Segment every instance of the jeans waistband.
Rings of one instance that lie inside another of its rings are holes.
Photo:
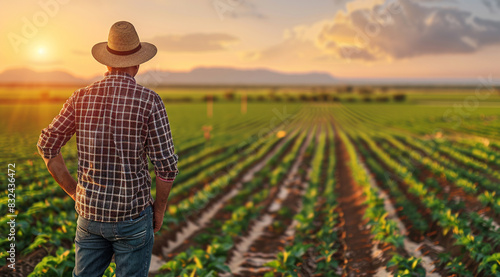
[[[134,216],[129,219],[130,220],[134,220],[140,217],[141,217],[146,214],[148,208],[152,206],[148,204],[139,214]]]

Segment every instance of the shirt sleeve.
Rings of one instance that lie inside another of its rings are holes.
[[[57,116],[53,120],[48,127],[42,130],[37,145],[38,151],[44,158],[49,159],[56,157],[59,153],[61,149],[71,138],[76,131],[75,116],[75,112],[73,104],[75,94],[73,94],[65,103]]]
[[[156,177],[168,181],[172,182],[179,172],[177,166],[178,156],[174,152],[174,146],[168,118],[164,104],[160,97],[156,95],[152,110],[148,120],[148,136],[146,142],[146,150],[147,154],[154,165]]]

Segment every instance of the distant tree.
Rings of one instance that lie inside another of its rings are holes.
[[[336,102],[340,102],[341,99],[337,96],[334,96],[332,99],[332,101]]]
[[[362,98],[363,102],[372,102],[373,101],[371,97],[364,97]]]
[[[328,93],[324,92],[323,92],[318,96],[320,101],[328,101],[330,97],[330,95]]]
[[[228,90],[230,91],[226,91],[224,94],[224,99],[228,101],[233,101],[235,98],[235,92],[232,90]]]
[[[345,88],[345,92],[348,93],[353,93],[354,89],[353,86],[346,86]]]
[[[378,96],[380,97],[376,97],[375,100],[375,101],[380,102],[389,102],[390,100],[391,99],[387,96]]]
[[[347,97],[346,100],[346,102],[357,102],[357,98],[355,97]]]
[[[359,90],[359,94],[364,95],[369,95],[373,94],[373,89],[369,88],[360,88]]]
[[[300,94],[299,97],[300,101],[301,101],[305,102],[310,100],[307,94]]]
[[[393,95],[393,100],[396,102],[402,102],[406,101],[406,96],[407,98],[406,94],[402,93],[398,93],[398,94]]]
[[[201,99],[204,99],[202,100],[206,102],[209,101],[211,99],[213,102],[218,101],[218,97],[213,95],[206,95]]]
[[[192,102],[193,100],[192,98],[188,96],[185,96],[179,99],[183,102]]]

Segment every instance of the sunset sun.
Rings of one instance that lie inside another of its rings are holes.
[[[41,46],[37,48],[36,53],[40,56],[44,56],[46,53],[46,48],[42,46]]]
[[[46,64],[52,62],[54,58],[54,52],[53,45],[47,44],[49,43],[43,42],[45,43],[40,43],[34,44],[28,52],[29,58],[31,62],[38,65],[42,64]]]

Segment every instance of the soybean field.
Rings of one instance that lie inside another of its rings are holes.
[[[174,101],[164,98],[171,125],[176,152],[179,156],[179,173],[171,192],[163,227],[155,236],[150,276],[484,276],[500,276],[500,105],[492,95],[490,101],[456,107],[467,97],[459,93],[440,98],[426,96],[399,102],[327,97],[308,99],[282,97],[277,93],[265,100],[232,98],[218,101]],[[9,194],[15,194],[15,272],[7,268],[11,242],[6,236],[1,239],[0,276],[70,276],[74,265],[74,240],[77,216],[73,202],[50,176],[36,149],[38,136],[60,109],[63,103],[42,103],[16,104],[0,104],[1,125],[0,146],[2,189],[0,193],[0,232],[9,235]],[[73,137],[61,151],[71,173],[76,177],[77,165],[76,143]],[[112,261],[104,276],[114,276],[115,265]],[[8,164],[15,164],[15,173],[9,176]],[[15,189],[9,190],[8,183],[15,183]]]

